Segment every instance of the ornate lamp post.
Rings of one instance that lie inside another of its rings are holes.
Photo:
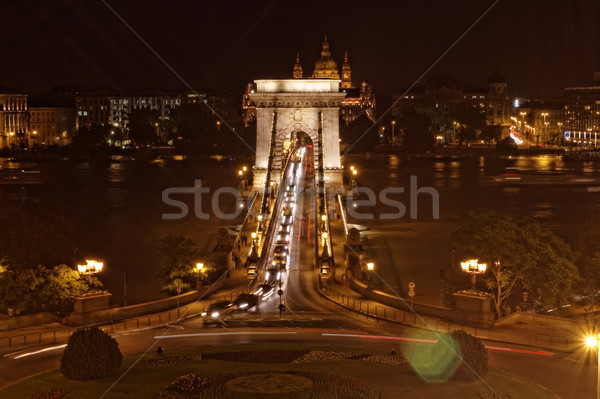
[[[478,263],[478,259],[471,259],[466,261],[461,262],[461,269],[465,272],[472,274],[471,284],[473,289],[475,289],[476,283],[476,278],[477,274],[484,274],[487,268],[487,264],[483,263]]]

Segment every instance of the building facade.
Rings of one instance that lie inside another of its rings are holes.
[[[48,146],[55,145],[67,145],[71,143],[72,138],[75,134],[76,116],[75,110],[70,107],[29,107],[29,135],[32,145]]]
[[[596,72],[594,81],[580,86],[565,88],[564,129],[564,139],[583,146],[600,146],[598,134],[600,127],[600,73]]]
[[[22,147],[29,145],[29,119],[27,99],[27,95],[23,94],[4,92],[0,92],[0,148],[21,146]]]
[[[340,105],[340,116],[346,125],[364,115],[375,123],[376,113],[376,103],[373,85],[368,81],[364,79],[359,87],[354,86],[352,80],[352,73],[347,50],[345,53],[340,75],[337,62],[331,56],[330,46],[326,36],[325,36],[321,51],[321,56],[316,60],[311,78],[316,79],[323,79],[340,80],[339,91],[346,94]],[[242,119],[245,127],[256,120],[256,105],[251,96],[256,90],[256,85],[250,82],[247,86],[242,98]],[[303,69],[299,54],[297,53],[293,68],[292,77],[295,79],[304,79]]]
[[[516,109],[513,118],[513,128],[524,136],[530,144],[542,145],[551,144],[559,144],[562,138],[564,123],[564,103],[560,101],[531,100],[523,103]]]
[[[431,77],[426,81],[411,88],[403,91],[401,95],[396,95],[394,99],[397,104],[394,110],[394,116],[398,117],[402,108],[413,106],[439,110],[445,113],[450,118],[459,105],[466,104],[475,108],[483,115],[488,126],[499,126],[502,132],[501,137],[508,136],[511,123],[512,105],[508,91],[508,86],[504,77],[498,72],[493,72],[487,80],[485,85],[474,86],[461,84],[453,77],[447,74],[437,74]]]

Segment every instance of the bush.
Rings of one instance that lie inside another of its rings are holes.
[[[486,349],[479,339],[469,334],[462,330],[455,330],[450,334],[459,345],[462,358],[462,360],[452,377],[453,380],[470,381],[485,376],[488,370],[488,358]]]
[[[118,370],[122,361],[122,355],[119,349],[118,344],[114,339],[97,327],[93,327],[86,329],[80,329],[73,333],[69,339],[61,360],[61,371],[67,378],[75,380],[88,380],[102,377],[110,375]]]

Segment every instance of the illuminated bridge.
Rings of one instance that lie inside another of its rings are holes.
[[[255,208],[257,215],[257,225],[248,263],[248,274],[253,280],[253,291],[265,297],[276,295],[280,289],[285,292],[283,300],[288,302],[292,300],[298,304],[305,300],[314,278],[329,279],[333,265],[333,253],[330,220],[333,213],[330,208],[337,192],[342,191],[342,172],[339,147],[339,108],[345,93],[339,91],[339,81],[327,79],[295,79],[291,80],[256,80],[256,90],[249,95],[256,106],[257,132],[257,145],[256,162],[254,168],[254,189],[259,192],[259,200]],[[307,301],[304,305],[294,307],[308,310],[312,307]],[[337,238],[343,243],[345,236]]]

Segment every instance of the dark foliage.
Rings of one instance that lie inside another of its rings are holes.
[[[452,380],[467,381],[474,380],[486,376],[488,369],[488,359],[487,350],[479,339],[469,334],[462,330],[453,330],[450,335],[459,345],[462,358],[462,361],[452,376]]]
[[[517,154],[518,150],[517,143],[516,145],[515,141],[509,136],[499,141],[496,146],[496,151],[504,155],[513,155]]]
[[[61,362],[60,370],[67,378],[75,380],[89,380],[108,376],[116,372],[119,368],[122,361],[122,355],[119,349],[118,344],[111,336],[96,327],[78,330],[71,335],[62,357]]]

